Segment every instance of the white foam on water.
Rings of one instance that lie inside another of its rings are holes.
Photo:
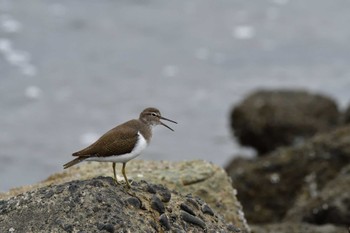
[[[2,53],[6,53],[12,50],[12,43],[9,39],[5,38],[0,38],[0,52]]]
[[[285,5],[285,4],[289,3],[289,0],[272,0],[273,3],[281,5]]]
[[[232,32],[232,36],[237,39],[244,40],[253,38],[255,35],[255,28],[253,26],[247,25],[241,25],[236,27],[235,27]]]
[[[177,75],[178,74],[178,70],[179,70],[177,66],[173,65],[165,65],[167,66],[163,67],[162,74],[167,77],[173,77]]]
[[[28,86],[25,90],[25,96],[28,98],[32,99],[36,99],[40,98],[40,97],[42,94],[42,90],[37,86]]]
[[[202,48],[198,48],[195,53],[195,57],[200,60],[207,60],[209,57],[209,49],[204,47],[200,47]]]
[[[22,28],[22,24],[18,21],[13,18],[9,15],[2,15],[0,18],[0,25],[3,31],[9,33],[14,33],[20,31]]]

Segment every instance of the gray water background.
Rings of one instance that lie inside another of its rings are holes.
[[[222,166],[236,154],[253,155],[252,151],[241,147],[233,140],[229,127],[229,115],[231,108],[252,91],[261,88],[300,88],[329,95],[336,100],[342,109],[349,103],[350,73],[350,0],[234,0],[178,0],[174,1],[154,0],[16,0],[0,0],[0,191],[42,180],[52,173],[62,171],[62,165],[71,159],[71,153],[84,147],[109,129],[131,118],[137,118],[140,111],[149,106],[157,106],[165,117],[178,121],[179,125],[171,125],[175,132],[159,126],[156,130],[151,145],[139,158],[150,160],[173,160],[205,159]]]

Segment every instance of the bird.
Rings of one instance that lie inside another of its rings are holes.
[[[161,125],[173,131],[173,129],[160,120],[165,120],[177,124],[177,122],[161,116],[160,111],[156,108],[152,107],[148,107],[141,112],[138,119],[133,119],[128,121],[113,128],[104,134],[96,141],[89,146],[79,151],[73,153],[72,156],[78,157],[63,165],[64,169],[66,169],[79,163],[85,161],[112,162],[113,174],[115,183],[118,185],[119,183],[116,176],[116,171],[115,169],[116,163],[122,163],[122,173],[126,183],[127,188],[131,187],[126,175],[126,163],[132,159],[140,155],[149,144],[152,137],[152,130],[154,126]]]

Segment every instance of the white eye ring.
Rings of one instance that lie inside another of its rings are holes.
[[[153,116],[157,116],[157,114],[153,112],[150,114]]]

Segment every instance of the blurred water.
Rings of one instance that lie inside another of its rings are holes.
[[[152,106],[158,107],[164,116],[179,122],[174,133],[163,127],[157,128],[151,145],[139,159],[166,160],[205,159],[223,166],[235,153],[252,154],[237,145],[231,136],[228,117],[231,107],[256,88],[301,88],[329,95],[337,100],[343,109],[348,103],[350,83],[350,54],[349,1],[303,0],[229,1],[225,0],[131,1],[86,0],[82,1],[54,0],[50,1],[0,0],[0,192],[12,187],[37,182],[51,174],[62,170],[62,165],[71,159],[71,153],[81,148],[114,126],[137,116],[145,107]]]

